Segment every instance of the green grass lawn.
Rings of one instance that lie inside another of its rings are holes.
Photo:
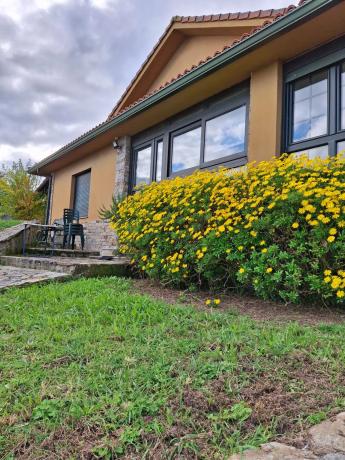
[[[19,224],[23,221],[17,220],[0,220],[0,231],[14,226]]]
[[[280,325],[257,323],[246,317],[224,312],[197,310],[189,306],[168,305],[161,301],[135,293],[129,280],[115,278],[83,280],[8,291],[0,297],[0,457],[22,459],[124,458],[128,459],[183,458],[224,459],[231,453],[275,439],[293,440],[300,430],[322,420],[330,413],[343,410],[345,401],[345,325],[324,325],[309,327],[291,323]]]

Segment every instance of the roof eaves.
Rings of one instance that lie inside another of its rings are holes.
[[[277,34],[292,26],[310,15],[315,14],[320,10],[324,8],[329,7],[333,4],[338,3],[343,0],[302,0],[297,8],[296,6],[283,16],[279,16],[275,21],[266,23],[262,26],[233,44],[222,51],[217,52],[214,56],[208,58],[181,75],[174,79],[166,85],[136,102],[119,113],[113,118],[106,120],[65,146],[60,149],[56,152],[35,165],[30,170],[31,173],[38,174],[39,169],[45,166],[74,149],[90,141],[101,134],[154,105],[160,101],[172,95],[196,81],[226,65],[234,61],[247,52],[265,42]]]

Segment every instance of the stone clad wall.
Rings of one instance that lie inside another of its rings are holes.
[[[100,252],[102,248],[113,248],[115,251],[117,248],[117,238],[115,232],[109,227],[109,222],[100,220],[96,221],[81,223],[83,224],[85,239],[85,246],[84,250],[92,252]],[[58,235],[55,240],[57,248],[62,248],[63,239],[62,235]],[[81,249],[80,238],[77,236],[75,240],[75,249],[79,250]]]
[[[23,239],[24,223],[7,229],[0,231],[0,255],[5,255],[18,254],[22,252]],[[26,230],[26,245],[28,246],[32,245],[35,241],[37,236],[38,228],[30,226]]]
[[[115,184],[114,195],[115,197],[127,195],[129,182],[130,164],[131,140],[130,136],[125,136],[118,139],[119,148],[117,150],[116,169]]]
[[[117,240],[115,232],[110,227],[108,222],[104,221],[95,221],[93,222],[89,222],[84,224],[85,243],[85,250],[90,251],[99,251],[103,248],[107,248],[111,247],[115,249],[117,248]],[[79,238],[77,238],[77,239],[79,243]]]

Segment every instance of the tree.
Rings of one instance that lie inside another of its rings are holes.
[[[8,168],[4,168],[0,175],[0,215],[7,215],[14,219],[27,220],[33,220],[35,219],[43,221],[46,204],[46,196],[36,191],[40,182],[39,178],[28,173],[21,160],[17,162],[13,162],[12,166]]]

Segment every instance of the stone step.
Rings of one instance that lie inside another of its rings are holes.
[[[44,247],[30,247],[26,248],[27,255],[40,256],[60,256],[69,257],[82,258],[99,257],[100,253],[97,251],[89,251],[75,250],[69,249],[55,248],[52,255],[51,252],[52,252],[50,248],[45,249]]]
[[[48,271],[57,273],[66,274],[76,277],[81,276],[88,277],[111,276],[125,276],[129,274],[130,268],[129,259],[125,257],[115,257],[111,260],[104,260],[93,258],[62,257],[60,256],[47,257],[37,256],[0,256],[0,265],[5,266],[10,266],[19,268],[43,271]]]
[[[72,276],[64,273],[59,273],[48,271],[44,271],[22,268],[18,268],[11,266],[0,266],[0,292],[1,292],[14,287],[24,287],[36,284],[44,284],[50,282],[61,282],[67,280]]]

